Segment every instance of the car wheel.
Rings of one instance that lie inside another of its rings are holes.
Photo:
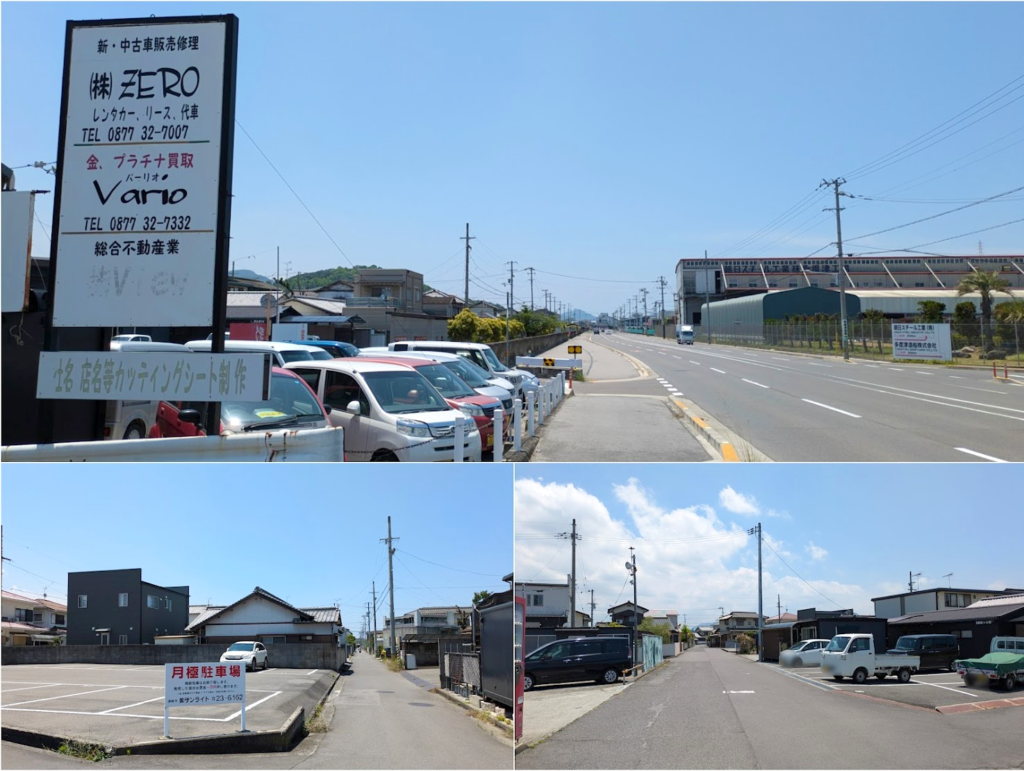
[[[956,664],[955,660],[951,660],[948,664],[946,669],[950,672],[955,672],[956,670]]]
[[[256,670],[256,660],[254,656],[250,661],[246,668],[249,671],[255,672]]]
[[[797,658],[793,660],[792,665],[794,667],[802,667],[803,663],[802,659],[798,658]]]
[[[852,678],[853,682],[859,685],[864,684],[867,678],[867,672],[864,668],[859,668],[853,673]]]
[[[974,677],[970,674],[965,674],[963,680],[964,678],[964,685],[967,687],[972,687],[975,683]]]
[[[534,680],[532,674],[526,674],[524,677],[524,691],[530,691],[534,686]]]
[[[266,671],[269,667],[269,656],[267,656],[266,658],[265,656],[263,667],[264,671]]]
[[[900,683],[907,683],[911,680],[912,674],[909,669],[901,669],[897,674],[897,678]]]
[[[374,462],[398,462],[399,459],[395,453],[390,451],[379,451],[373,455],[372,460]]]
[[[1007,691],[1012,691],[1016,684],[1016,680],[1013,674],[1008,674],[1003,682],[1004,688]]]
[[[144,427],[137,423],[132,423],[126,430],[122,439],[128,440],[145,439],[145,434]]]
[[[601,680],[606,684],[612,684],[617,682],[619,678],[618,671],[613,668],[608,668],[603,672]]]

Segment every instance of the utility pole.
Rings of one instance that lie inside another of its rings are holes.
[[[761,525],[759,522],[755,527],[748,530],[748,534],[756,534],[758,541],[758,661],[763,663],[763,648],[762,644],[763,634],[763,606],[762,583],[762,538]]]
[[[531,311],[535,310],[534,299],[534,291],[533,287],[534,281],[534,274],[535,270],[532,266],[524,269],[529,272],[530,276],[530,307]]]
[[[666,280],[663,276],[659,276],[659,281],[661,292],[661,328],[663,340],[666,336],[666,328],[664,308],[664,292],[666,284]]]
[[[638,623],[637,600],[636,565],[635,551],[634,547],[630,547],[631,557],[631,561],[626,561],[626,568],[630,576],[630,580],[633,586],[634,601],[633,602],[633,624],[634,650],[633,665],[637,666],[637,660],[642,657],[639,655],[639,636]]]
[[[777,619],[781,624],[781,596],[777,594]]]
[[[705,309],[707,317],[706,320],[702,318],[702,326],[706,321],[707,331],[707,341],[709,345],[711,342],[711,321],[710,294],[709,289],[710,285],[708,273],[707,256],[707,250],[705,250],[704,259],[705,257]]]
[[[844,361],[850,359],[849,348],[847,311],[845,290],[846,276],[842,246],[841,227],[841,215],[840,196],[850,196],[846,193],[839,190],[840,186],[846,182],[842,177],[831,180],[823,180],[821,186],[830,186],[834,187],[837,235],[840,299],[841,333]],[[832,211],[827,208],[823,211]]]
[[[396,654],[395,625],[394,602],[393,569],[393,563],[392,559],[395,552],[391,542],[401,539],[393,539],[391,535],[391,517],[388,515],[388,535],[386,539],[379,539],[387,543],[388,551],[389,577],[390,611],[390,657],[394,658]]]
[[[648,289],[645,287],[640,290],[642,294],[643,300],[643,317],[642,322],[647,319],[648,315],[647,301]]]
[[[509,304],[510,308],[514,306],[514,267],[517,263],[514,261],[510,261],[507,263],[510,267],[509,292]]]
[[[471,248],[470,241],[476,238],[469,235],[469,222],[466,225],[466,233],[465,237],[460,237],[460,240],[465,240],[465,272],[464,295],[464,307],[468,309],[469,303],[469,277],[470,255]]]
[[[591,599],[590,606],[591,610],[590,619],[590,627],[596,627],[595,618],[595,611],[596,607],[594,599],[594,589],[590,589]]]
[[[372,649],[375,656],[376,654],[376,642],[377,626],[376,622],[377,618],[377,606],[375,588],[375,581],[372,585],[373,609],[372,627],[373,631],[373,642]]]
[[[564,532],[557,535],[558,538],[571,540],[571,556],[570,593],[570,617],[569,624],[570,628],[574,626],[575,622],[576,593],[576,544],[580,537],[577,533],[576,528],[576,520],[572,519],[572,532]]]
[[[277,273],[278,283],[280,280],[280,248],[278,245],[277,250]],[[278,298],[278,302],[276,304],[276,313],[275,324],[280,324],[280,298]],[[280,295],[280,288],[278,292]]]
[[[371,603],[367,601],[367,611],[365,616],[364,635],[364,641],[368,643],[370,622],[370,611]]]
[[[914,592],[914,579],[921,576],[921,573],[913,574],[911,570],[909,573],[909,589],[911,593]]]

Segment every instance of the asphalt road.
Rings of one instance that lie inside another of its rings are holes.
[[[778,673],[731,653],[699,646],[668,662],[538,746],[521,752],[516,759],[516,769],[611,769],[752,768],[836,769],[909,768],[915,769],[1024,768],[1024,743],[1020,729],[1024,708],[1009,708],[954,716],[823,688]]]
[[[593,342],[628,353],[764,454],[776,461],[905,461],[936,462],[979,461],[1024,461],[1024,382],[996,382],[986,370],[843,360],[699,343],[683,347],[673,342],[618,333],[596,337]],[[658,386],[647,383],[651,393],[658,393]]]

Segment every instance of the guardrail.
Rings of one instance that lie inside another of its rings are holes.
[[[89,461],[112,462],[141,461],[190,462],[342,462],[344,458],[344,430],[340,426],[316,429],[267,431],[223,436],[125,440],[6,446],[0,450],[0,459],[4,462],[62,462]]]
[[[533,437],[539,427],[543,425],[544,421],[565,397],[566,372],[563,370],[553,377],[542,383],[537,390],[526,392],[525,410],[522,399],[515,399],[513,405],[513,418],[511,424],[512,450],[517,453],[521,450],[524,439]],[[503,462],[504,410],[496,409],[494,415],[494,428],[495,444],[493,456],[493,462]],[[499,441],[503,442],[499,448]]]

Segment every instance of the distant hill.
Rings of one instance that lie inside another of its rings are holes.
[[[339,280],[354,281],[357,269],[378,269],[377,265],[358,265],[354,267],[338,267],[297,274],[289,278],[289,282],[296,288],[309,289],[314,289],[329,285]]]
[[[575,321],[595,321],[597,317],[587,312],[579,309],[575,309],[570,313],[563,314],[563,319],[571,319]]]
[[[247,269],[240,269],[233,272],[232,276],[239,278],[262,281],[268,283],[273,284],[273,279],[262,275]]]

